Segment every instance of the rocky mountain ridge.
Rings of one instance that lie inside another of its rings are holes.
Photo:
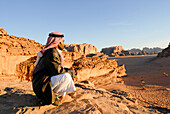
[[[158,47],[148,48],[149,47],[145,47],[141,50],[142,49],[133,48],[127,51],[133,52],[131,53],[135,54],[139,53],[143,51],[147,53],[145,54],[157,54],[162,51],[162,49]]]
[[[137,55],[148,55],[157,54],[162,51],[162,49],[157,47],[156,48],[152,48],[144,47],[142,50],[133,48],[134,49],[126,50],[122,48],[124,47],[120,46],[111,46],[113,47],[103,48],[102,47],[101,53],[103,53],[107,55],[115,57],[116,56],[122,56]]]
[[[38,43],[33,40],[27,39],[27,38],[12,36],[14,35],[8,35],[6,31],[2,28],[0,28],[0,49],[1,55],[18,55],[16,56],[23,55],[34,55],[38,52],[36,51],[40,51],[42,48],[42,44]]]

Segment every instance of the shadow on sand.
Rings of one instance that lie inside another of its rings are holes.
[[[11,113],[16,113],[20,108],[20,110],[25,107],[36,107],[40,106],[39,103],[39,102],[38,98],[34,95],[32,95],[32,94],[25,91],[25,90],[14,88],[10,88],[6,87],[3,92],[4,94],[3,93],[0,97],[0,109],[1,107],[0,113],[4,114]]]

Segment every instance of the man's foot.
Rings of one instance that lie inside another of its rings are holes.
[[[68,95],[72,97],[73,99],[76,98],[76,91],[69,93]]]
[[[57,95],[54,103],[53,104],[53,105],[58,106],[62,105],[62,102],[63,96],[61,96]]]

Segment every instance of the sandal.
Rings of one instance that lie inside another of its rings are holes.
[[[61,98],[62,96],[57,95],[54,103],[53,104],[53,105],[58,106],[62,105]]]

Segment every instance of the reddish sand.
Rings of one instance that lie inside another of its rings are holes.
[[[128,92],[134,97],[137,99],[138,103],[142,105],[147,107],[151,106],[165,108],[170,109],[170,57],[166,58],[158,58],[154,55],[155,56],[140,56],[120,57],[116,57],[117,60],[119,64],[125,64],[127,71],[127,77],[124,77],[124,81],[125,85],[123,84],[112,84],[101,86],[103,85],[98,85],[98,87],[101,87],[106,89],[110,91],[117,89]],[[147,89],[141,89],[143,88],[141,84],[142,80],[145,82],[144,87]],[[169,73],[169,77],[168,75]]]

